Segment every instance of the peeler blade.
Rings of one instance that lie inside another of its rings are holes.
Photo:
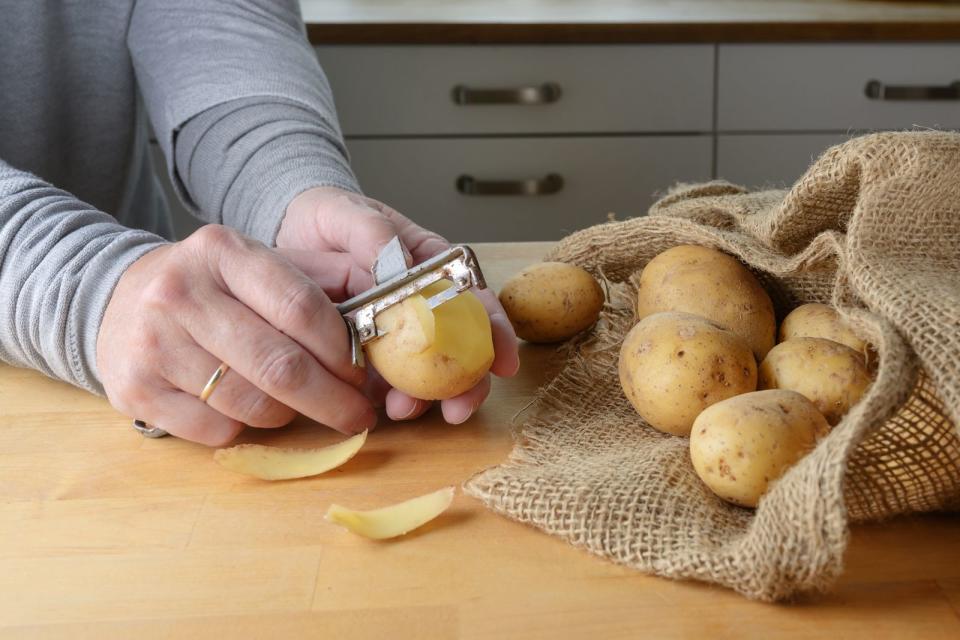
[[[394,236],[380,251],[373,266],[373,275],[376,284],[381,284],[403,273],[407,270],[405,255],[400,240],[398,236]]]

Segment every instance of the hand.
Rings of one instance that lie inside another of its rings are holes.
[[[210,445],[220,445],[232,440],[245,424],[265,428],[285,425],[299,412],[348,435],[375,426],[376,411],[361,390],[365,372],[352,366],[346,325],[323,289],[282,255],[227,228],[209,224],[181,242],[157,248],[136,261],[120,279],[105,312],[98,336],[97,366],[109,400],[119,410],[180,437]],[[205,403],[198,398],[207,381],[222,361],[231,367]]]
[[[372,267],[381,248],[394,236],[398,236],[407,253],[407,265],[419,263],[449,248],[450,244],[440,236],[420,227],[393,209],[375,200],[331,187],[309,189],[291,202],[277,238],[277,247],[301,269],[318,283],[334,301],[342,301],[373,286]],[[476,292],[490,315],[495,354],[491,372],[503,378],[515,375],[519,367],[516,335],[495,294],[487,289]],[[392,420],[403,420],[418,417],[430,407],[430,402],[410,397],[384,383],[374,371],[370,371],[367,390],[374,402],[385,406],[387,414]],[[457,397],[441,402],[443,417],[453,424],[464,422],[473,414],[490,392],[489,375],[474,388]]]

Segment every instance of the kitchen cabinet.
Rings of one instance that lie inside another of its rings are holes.
[[[366,194],[384,201],[454,242],[557,239],[575,230],[604,221],[610,211],[622,216],[644,214],[658,192],[679,180],[706,180],[712,175],[714,46],[708,45],[581,46],[317,47],[318,57],[330,81],[355,171]]]
[[[455,241],[530,240],[561,236],[589,225],[605,222],[610,212],[621,218],[645,214],[656,193],[679,179],[709,180],[712,137],[705,135],[507,138],[414,138],[398,140],[351,140],[349,144],[355,170],[368,194],[392,205],[421,224]]]

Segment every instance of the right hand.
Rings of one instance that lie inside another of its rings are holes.
[[[320,286],[280,254],[223,226],[207,225],[183,241],[155,249],[134,262],[121,277],[108,304],[98,335],[97,366],[108,398],[116,409],[182,438],[217,447],[230,441],[245,427],[279,427],[291,421],[297,412],[349,435],[375,426],[377,415],[371,403],[360,390],[365,372],[352,366],[348,333],[343,319]],[[197,397],[222,361],[231,367],[205,403]]]

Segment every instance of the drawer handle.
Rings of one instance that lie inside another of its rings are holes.
[[[560,191],[564,185],[564,181],[561,175],[552,173],[538,179],[516,180],[478,180],[469,175],[461,175],[456,180],[456,188],[459,193],[468,196],[540,196],[554,194]]]
[[[561,87],[557,83],[549,82],[538,86],[529,86],[513,88],[473,88],[462,85],[455,86],[452,91],[453,102],[460,105],[539,105],[557,102],[562,94]]]
[[[900,101],[960,100],[960,81],[955,81],[949,85],[937,86],[908,85],[902,86],[886,85],[876,80],[870,80],[865,87],[865,93],[868,98],[877,100]]]

